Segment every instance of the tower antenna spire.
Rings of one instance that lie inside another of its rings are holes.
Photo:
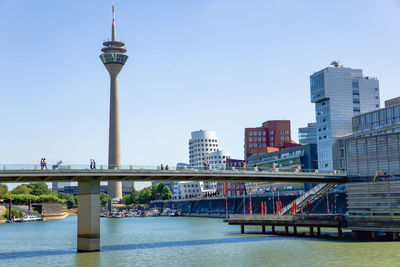
[[[112,9],[113,20],[112,23],[112,41],[116,41],[116,37],[115,22],[115,9],[113,4]]]

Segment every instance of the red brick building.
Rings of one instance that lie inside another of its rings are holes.
[[[251,155],[263,154],[273,152],[290,147],[299,146],[295,142],[291,140],[290,120],[273,120],[264,122],[261,127],[249,128],[245,128],[244,139],[244,153],[245,159]]]
[[[217,182],[217,187],[216,194],[219,196],[225,196],[226,193],[227,195],[228,196],[239,196],[245,194],[246,194],[245,182]]]
[[[239,196],[245,194],[246,194],[245,182],[217,182],[217,195],[221,196],[225,196],[226,193],[229,196]],[[226,161],[226,169],[229,170],[238,169],[242,168],[242,164],[244,164],[244,160],[227,158]]]

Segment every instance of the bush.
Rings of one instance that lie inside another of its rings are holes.
[[[20,211],[13,208],[11,210],[11,217],[15,217],[14,216],[18,218],[24,217],[25,215],[24,213]],[[9,209],[7,209],[6,212],[5,217],[8,218],[9,218]]]
[[[75,198],[73,195],[67,193],[59,192],[58,194],[58,198],[64,200],[65,200],[65,204],[66,204],[68,208],[71,208],[75,206],[76,205]]]

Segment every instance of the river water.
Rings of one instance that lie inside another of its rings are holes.
[[[229,226],[220,219],[180,217],[156,217],[112,219],[101,218],[101,252],[91,253],[76,253],[76,217],[72,216],[60,221],[0,225],[0,266],[169,266],[329,266],[400,266],[400,242],[367,242],[341,241],[313,238],[301,238],[278,236],[260,235],[260,227],[249,227],[245,229],[251,234],[241,235],[239,226]]]

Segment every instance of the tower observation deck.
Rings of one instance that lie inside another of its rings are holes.
[[[126,54],[125,43],[116,40],[115,14],[113,5],[112,11],[113,15],[112,25],[111,40],[103,43],[102,53],[99,57],[105,66],[110,76],[110,107],[109,130],[109,151],[108,164],[110,169],[117,169],[121,166],[120,157],[120,142],[119,119],[118,92],[118,75],[128,58]],[[122,199],[122,183],[118,180],[117,182],[108,182],[108,194],[114,199]]]

